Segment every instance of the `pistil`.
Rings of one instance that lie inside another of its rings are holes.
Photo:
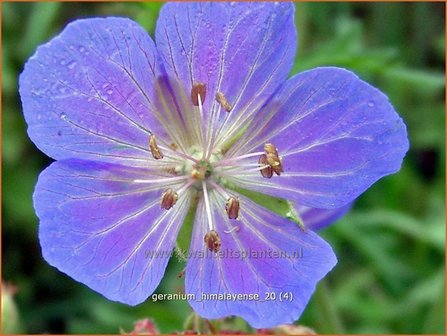
[[[202,181],[203,197],[204,197],[205,207],[206,212],[208,221],[208,229],[209,231],[205,234],[204,239],[205,244],[211,252],[219,252],[221,245],[221,241],[220,237],[214,227],[211,210],[208,191],[207,188],[207,183],[204,181]]]

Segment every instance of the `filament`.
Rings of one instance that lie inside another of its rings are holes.
[[[203,192],[205,204],[206,212],[208,220],[208,225],[209,231],[210,231],[214,230],[214,226],[212,221],[212,217],[208,193],[206,183],[205,181],[202,181]]]

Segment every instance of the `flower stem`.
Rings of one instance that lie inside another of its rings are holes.
[[[343,323],[331,298],[328,286],[326,281],[321,281],[318,286],[315,295],[315,300],[317,304],[317,308],[319,313],[320,327],[319,333],[328,334],[341,334],[345,333],[345,329]]]

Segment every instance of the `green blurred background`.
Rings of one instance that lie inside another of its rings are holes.
[[[321,233],[333,246],[340,262],[319,287],[299,323],[313,328],[320,333],[444,333],[445,329],[445,168],[445,107],[444,103],[445,11],[443,3],[299,3],[296,15],[300,46],[293,73],[320,65],[335,65],[349,68],[387,93],[408,126],[411,148],[399,173],[381,180],[359,198],[350,214]],[[3,291],[3,307],[7,316],[3,322],[4,332],[31,333],[118,333],[120,327],[128,331],[132,329],[134,320],[151,317],[162,332],[180,331],[191,310],[185,301],[146,302],[135,308],[111,302],[48,265],[42,258],[37,237],[38,222],[32,206],[32,193],[38,174],[52,161],[36,149],[28,138],[17,92],[17,78],[27,58],[31,56],[37,46],[59,33],[66,23],[76,18],[91,16],[128,16],[142,24],[152,35],[161,3],[44,3],[2,3],[2,178],[3,280],[15,285],[19,291],[12,297]],[[181,291],[184,282],[176,276],[183,266],[173,259],[157,292],[168,293]],[[229,320],[227,327],[250,331],[242,321]]]

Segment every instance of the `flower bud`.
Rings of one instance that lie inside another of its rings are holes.
[[[267,163],[268,163],[276,174],[279,175],[283,172],[282,161],[280,157],[272,153],[268,153],[266,156]]]

